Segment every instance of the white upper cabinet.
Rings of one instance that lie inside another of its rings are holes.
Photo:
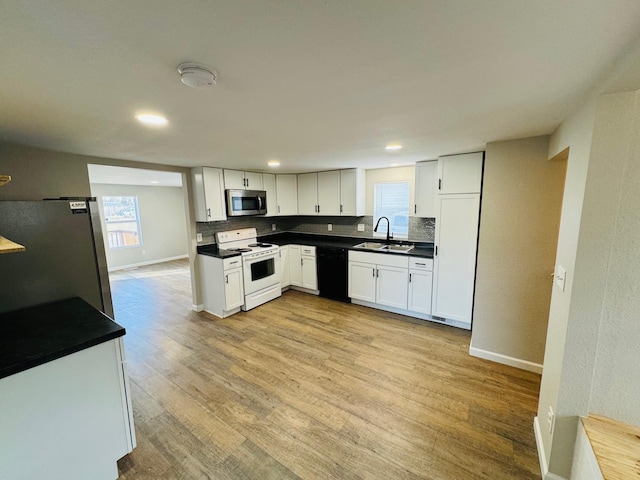
[[[255,172],[248,172],[224,169],[224,184],[226,189],[230,189],[263,190],[263,174]]]
[[[297,183],[298,181],[298,215],[318,215],[318,183],[317,181],[318,173],[306,173],[304,174],[298,174]]]
[[[262,176],[263,184],[263,188],[266,193],[267,205],[267,212],[265,215],[266,217],[277,216],[277,195],[276,178],[275,174],[264,173]]]
[[[297,175],[293,174],[278,174],[276,177],[276,204],[277,214],[281,216],[289,216],[298,214],[298,198]],[[267,203],[269,207],[269,196],[267,196]]]
[[[365,213],[365,172],[361,169],[348,169],[340,171],[340,215],[345,216],[363,216]]]
[[[341,176],[340,171],[326,171],[317,173],[318,188],[318,205],[317,214],[321,215],[340,216],[341,196]]]
[[[226,220],[226,215],[223,173],[221,169],[204,167],[191,168],[195,211],[194,214],[196,222],[204,222]]]
[[[364,171],[357,169],[340,170],[298,174],[298,215],[347,216],[364,216]]]
[[[415,195],[414,216],[426,218],[435,218],[437,209],[436,204],[438,189],[438,160],[434,160],[415,163]]]
[[[480,193],[482,182],[483,156],[483,152],[465,154],[440,157],[438,161],[438,179],[439,183],[438,194],[453,194]]]

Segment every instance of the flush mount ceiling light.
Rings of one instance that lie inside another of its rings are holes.
[[[391,144],[384,147],[386,151],[397,151],[401,149],[402,149],[402,145],[396,144]]]
[[[271,160],[267,162],[267,165],[270,167],[278,167],[280,164],[281,163],[277,160]]]
[[[164,126],[169,122],[166,118],[160,115],[154,114],[138,114],[134,116],[137,120],[146,125],[153,126]]]
[[[182,83],[190,87],[197,88],[206,88],[214,86],[218,77],[218,75],[216,71],[210,68],[200,64],[189,62],[178,65],[178,71],[181,76]]]
[[[392,163],[391,162],[390,167],[396,167],[400,165],[397,163]]]

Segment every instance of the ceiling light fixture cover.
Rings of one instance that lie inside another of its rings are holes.
[[[402,145],[394,144],[393,145],[389,145],[385,146],[385,150],[390,151],[396,151],[402,149]]]
[[[164,117],[160,115],[152,114],[138,114],[134,117],[142,123],[151,126],[163,126],[167,124],[168,120]]]
[[[189,62],[178,65],[178,71],[181,76],[182,83],[190,87],[197,88],[206,88],[214,86],[218,77],[218,73],[214,70],[210,68],[200,64]]]
[[[278,167],[280,164],[281,163],[277,160],[271,160],[267,162],[267,165],[270,167]]]

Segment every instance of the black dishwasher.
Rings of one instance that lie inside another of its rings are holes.
[[[317,247],[317,269],[319,296],[349,303],[351,302],[348,296],[347,280],[348,278],[348,268],[347,257],[348,251],[346,248],[332,247]]]

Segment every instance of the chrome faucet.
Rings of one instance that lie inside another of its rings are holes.
[[[389,219],[385,216],[381,216],[378,220],[374,228],[374,232],[378,231],[379,224],[382,219],[385,219],[387,222],[386,243],[386,244],[390,244],[390,239],[393,239],[393,235],[390,232],[390,223]]]

